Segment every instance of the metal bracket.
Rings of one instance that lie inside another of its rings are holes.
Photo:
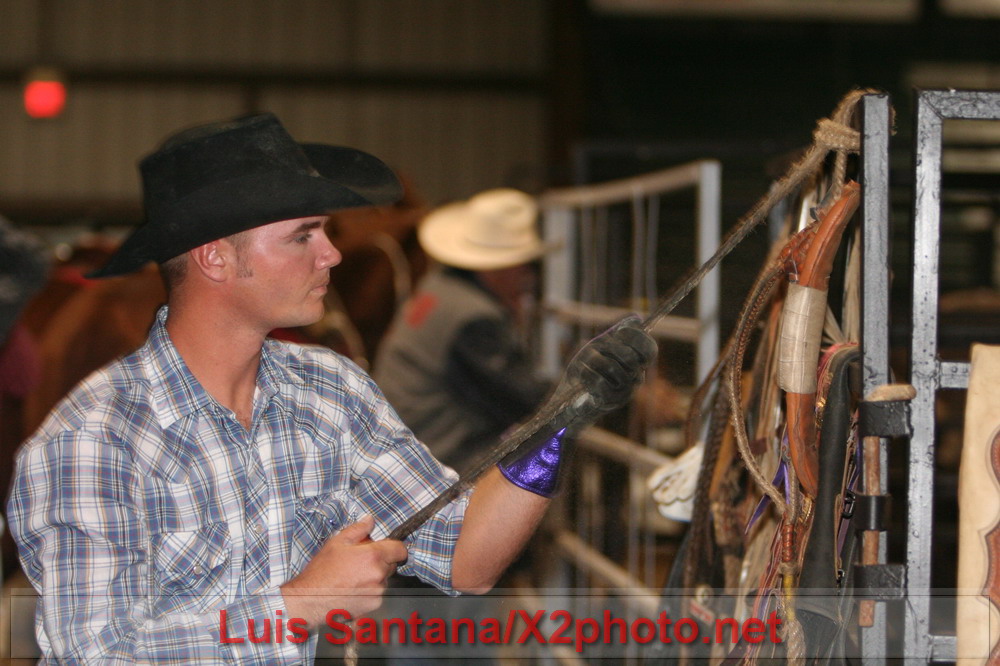
[[[904,599],[906,592],[906,566],[901,564],[856,565],[853,570],[854,580],[852,595],[858,599],[870,599],[880,601],[888,601]]]
[[[885,400],[883,401],[861,401],[859,408],[859,432],[864,437],[872,436],[883,437],[890,437],[909,436],[913,433],[910,421],[910,403],[906,400]]]
[[[857,531],[886,531],[891,525],[891,495],[868,495],[856,494],[853,503],[852,527]]]

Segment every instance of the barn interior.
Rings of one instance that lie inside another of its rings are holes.
[[[784,521],[799,488],[781,490],[777,471],[793,467],[783,438],[791,393],[761,368],[777,344],[782,286],[752,313],[746,306],[791,235],[824,218],[850,179],[861,183],[861,197],[829,255],[829,316],[842,339],[825,330],[817,352],[833,366],[833,347],[857,345],[833,509],[837,516],[830,577],[810,584],[835,605],[833,636],[820,633],[821,661],[881,663],[900,657],[945,663],[992,648],[996,629],[968,637],[961,601],[962,548],[985,551],[985,564],[1000,562],[990,539],[997,518],[1000,463],[989,484],[963,495],[961,470],[968,467],[967,396],[973,344],[1000,345],[1000,39],[1000,3],[992,0],[250,0],[3,0],[0,14],[0,218],[44,247],[47,276],[19,306],[15,325],[26,346],[0,346],[0,490],[7,496],[16,451],[73,385],[111,360],[141,345],[165,295],[154,267],[128,278],[95,281],[86,277],[144,217],[136,163],[172,131],[199,123],[267,111],[275,113],[297,140],[357,147],[379,156],[399,174],[406,192],[395,205],[332,214],[326,230],[344,261],[333,268],[324,321],[283,334],[289,339],[329,346],[369,370],[395,311],[431,267],[415,232],[431,209],[491,188],[512,187],[537,197],[542,234],[566,248],[541,260],[541,279],[524,332],[541,375],[556,380],[578,346],[630,311],[647,318],[661,351],[635,401],[581,434],[561,494],[517,567],[496,593],[511,607],[641,617],[745,618],[788,602],[781,590],[806,585],[811,512]],[[746,645],[596,641],[585,649],[534,642],[501,646],[498,660],[637,663],[766,658]],[[1,551],[6,593],[0,608],[0,658],[32,663],[39,655],[32,633],[34,598],[7,530]],[[998,582],[981,570],[973,596],[1000,614]],[[794,524],[802,548],[780,560],[782,525]],[[847,145],[814,134],[822,118],[844,127]],[[57,100],[31,100],[28,91],[39,81],[55,84]],[[677,288],[709,260],[715,267],[682,295]],[[979,517],[980,536],[960,540],[964,516]],[[375,664],[392,658],[376,647],[362,646],[361,658]],[[809,403],[816,433],[824,426],[822,397]],[[872,400],[868,388],[906,387],[888,397]],[[742,237],[722,258],[716,252],[734,233]],[[675,294],[684,296],[668,313],[656,309]],[[799,265],[784,272],[784,285],[797,281]],[[809,508],[818,502],[814,488],[801,491]],[[771,201],[790,175],[801,178]],[[806,173],[811,148],[824,151]]]

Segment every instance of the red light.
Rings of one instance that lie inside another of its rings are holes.
[[[52,118],[58,116],[64,110],[66,99],[66,92],[64,84],[60,81],[54,80],[32,80],[27,83],[24,90],[24,108],[29,116],[35,118]]]

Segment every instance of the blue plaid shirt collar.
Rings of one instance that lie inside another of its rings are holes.
[[[169,478],[184,478],[190,460],[183,448],[184,437],[169,437],[174,430],[183,429],[184,421],[201,412],[218,416],[226,409],[209,394],[189,369],[172,342],[166,329],[168,306],[164,305],[158,311],[147,342],[138,352],[152,390],[152,408],[159,426],[165,435],[163,438],[147,438],[139,445],[140,455]],[[268,338],[263,346],[257,380],[263,405],[278,396],[283,384],[304,384],[304,378],[288,362],[288,355],[281,343]]]

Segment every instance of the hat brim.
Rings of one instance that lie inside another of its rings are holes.
[[[131,273],[151,262],[161,263],[205,243],[277,221],[322,215],[338,210],[396,203],[403,194],[402,185],[392,170],[378,158],[360,150],[323,144],[299,144],[319,175],[310,175],[292,172],[254,176],[207,187],[192,194],[177,204],[173,215],[185,221],[185,229],[156,227],[147,221],[128,236],[105,266],[87,275],[91,278],[111,277]],[[223,203],[232,199],[234,193],[255,203],[253,216],[233,210]],[[223,188],[226,196],[218,196]]]
[[[467,211],[464,203],[444,205],[427,216],[418,229],[418,239],[423,250],[439,263],[458,268],[477,271],[498,270],[532,262],[552,251],[558,249],[559,245],[538,240],[518,246],[504,247],[485,246],[469,241],[464,232],[467,227]]]
[[[397,202],[403,197],[404,191],[402,184],[392,169],[382,161],[369,153],[346,147],[314,143],[304,143],[300,145],[310,162],[321,176],[340,184],[358,195],[367,202],[363,205],[389,205]]]

